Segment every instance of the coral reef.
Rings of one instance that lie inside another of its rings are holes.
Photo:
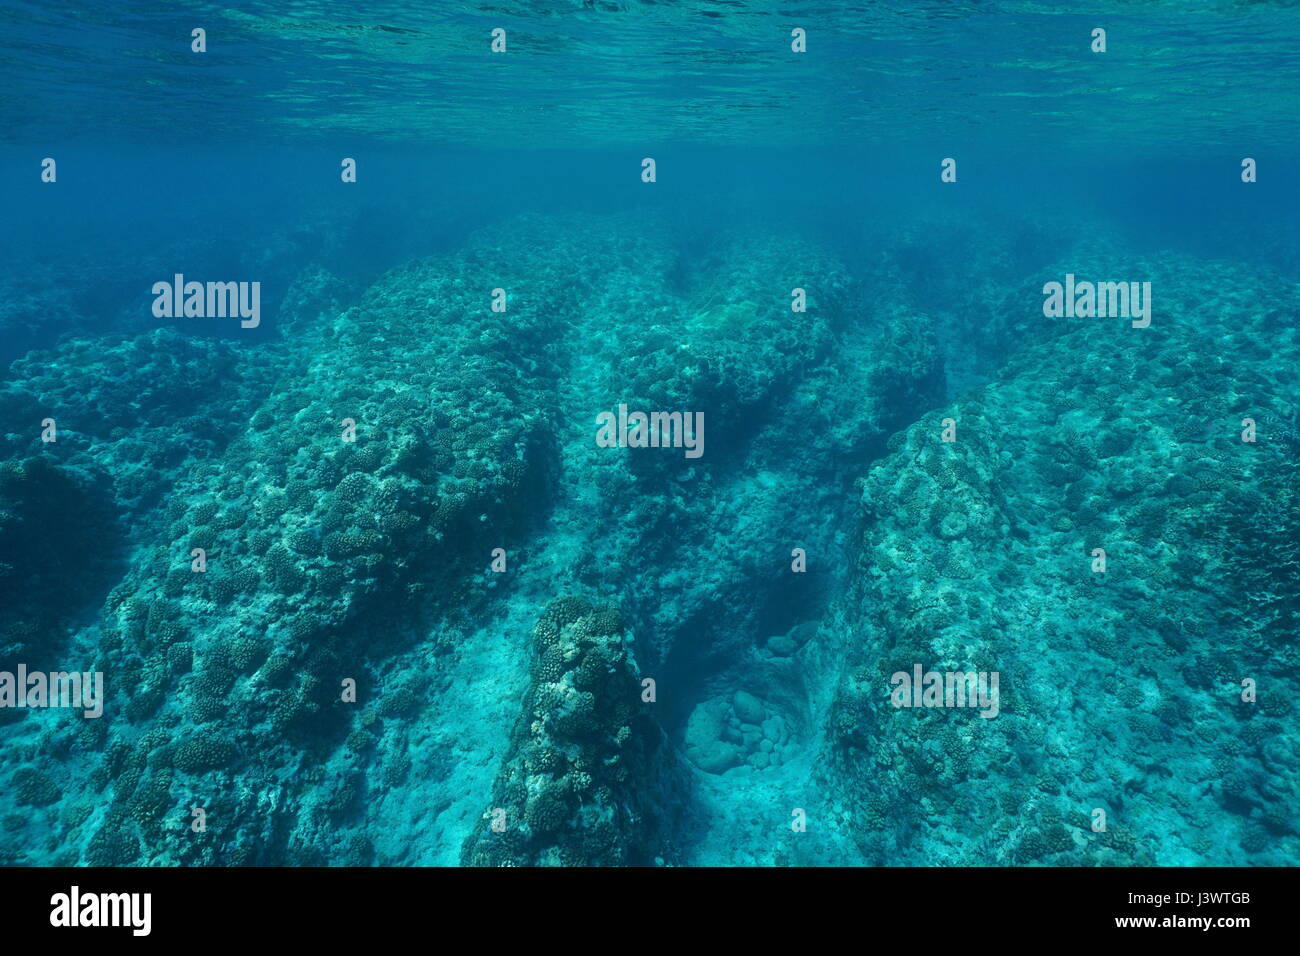
[[[1281,862],[1295,852],[1283,779],[1300,769],[1300,748],[1285,732],[1297,691],[1293,634],[1299,579],[1295,573],[1297,463],[1281,428],[1263,428],[1254,444],[1242,440],[1242,418],[1278,423],[1300,397],[1287,370],[1300,356],[1296,337],[1254,304],[1283,294],[1278,278],[1169,257],[1136,266],[1164,291],[1166,320],[1138,334],[1126,324],[1090,321],[1023,350],[994,381],[921,420],[891,441],[892,452],[861,481],[863,530],[856,571],[838,618],[852,649],[829,720],[826,781],[839,792],[868,859],[884,862],[1135,864]],[[1001,714],[985,720],[972,710],[894,708],[889,676],[918,664],[942,671],[1000,672]],[[1211,330],[1180,320],[1198,300],[1224,319]],[[1097,808],[1110,818],[1104,833],[1089,826]],[[956,441],[943,442],[941,418],[955,422]],[[1257,703],[1242,700],[1247,678],[1260,688]],[[1251,838],[1259,826],[1274,835],[1268,842]],[[1249,299],[1222,294],[1250,288]]]
[[[532,676],[521,717],[483,819],[464,845],[463,862],[477,866],[561,865],[664,865],[676,861],[672,834],[683,785],[666,737],[642,699],[642,685],[626,641],[626,626],[617,609],[596,607],[580,598],[565,595],[548,604],[533,632]]]
[[[1282,309],[1290,280],[1260,268],[1169,255],[1143,260],[1110,234],[1047,242],[1039,228],[944,220],[971,245],[977,283],[942,274],[924,219],[875,228],[840,246],[746,225],[683,238],[669,218],[523,214],[479,233],[452,252],[411,260],[368,281],[301,261],[258,335],[236,341],[178,328],[92,334],[82,327],[14,363],[0,393],[0,661],[104,672],[105,716],[0,710],[9,863],[128,865],[610,865],[874,863],[961,864],[1285,863],[1295,859],[1295,633],[1300,596],[1295,367],[1300,345]],[[1146,275],[1162,293],[1153,325],[1042,319],[1039,275],[1123,273]],[[999,674],[999,710],[893,707],[891,675],[916,667]],[[618,408],[704,415],[704,453],[599,444],[596,417]],[[247,255],[284,262],[306,239],[280,236]]]

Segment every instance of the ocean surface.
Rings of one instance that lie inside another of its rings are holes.
[[[0,3],[0,865],[581,866],[1280,866],[1300,863],[1300,12],[1296,2],[825,2],[591,0],[285,3]]]

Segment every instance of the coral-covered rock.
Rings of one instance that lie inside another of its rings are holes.
[[[625,625],[616,610],[596,608],[572,596],[555,599],[544,611],[534,630],[533,676],[509,753],[493,787],[492,803],[464,846],[463,861],[478,866],[561,865],[662,865],[675,860],[672,832],[685,784],[667,740],[641,695],[641,684],[629,647]],[[542,658],[557,650],[563,663],[558,675],[542,669]]]

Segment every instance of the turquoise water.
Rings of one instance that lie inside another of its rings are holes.
[[[544,4],[118,4],[7,4],[0,8],[0,673],[0,862],[12,865],[1295,865],[1300,854],[1297,616],[1300,609],[1298,103],[1300,8],[1291,3],[899,4],[556,2]]]

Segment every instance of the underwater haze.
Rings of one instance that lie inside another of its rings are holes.
[[[0,864],[146,866],[1296,866],[1300,854],[1300,6],[1290,2],[836,2],[588,0],[476,2],[0,3]]]

